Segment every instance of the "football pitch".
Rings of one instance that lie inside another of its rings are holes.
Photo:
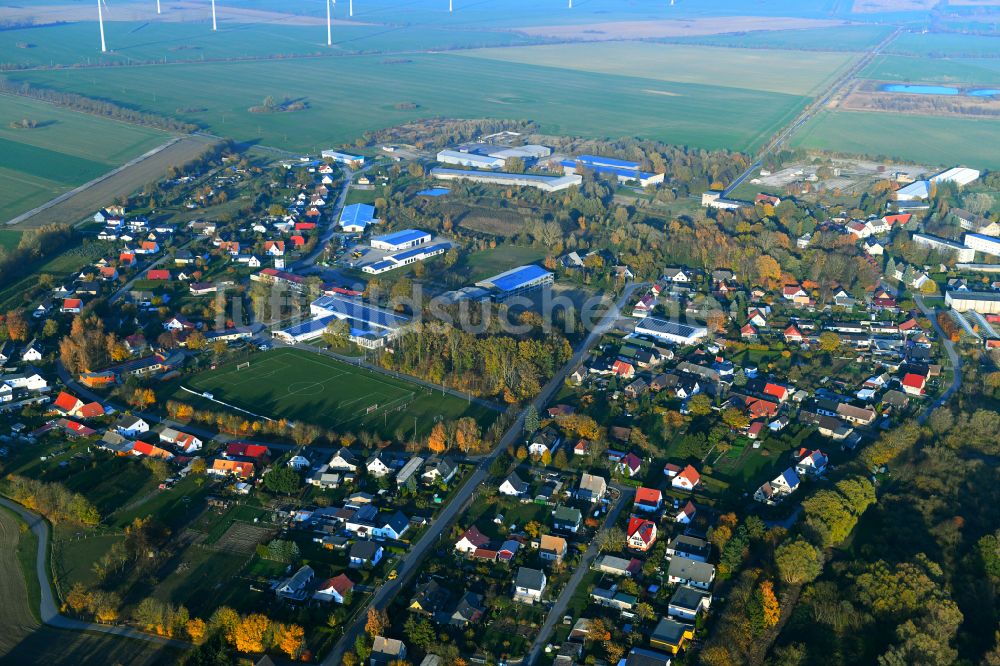
[[[183,383],[187,390],[211,394],[212,398],[263,417],[315,424],[341,432],[370,430],[390,439],[399,428],[411,437],[415,426],[418,436],[426,435],[438,419],[452,420],[465,416],[473,416],[485,427],[493,416],[491,411],[479,405],[393,377],[311,352],[297,349],[279,349],[250,357],[249,366],[244,363],[229,364],[199,374]],[[205,400],[183,390],[177,390],[173,398],[188,402]]]

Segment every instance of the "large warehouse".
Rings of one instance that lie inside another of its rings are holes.
[[[477,168],[488,169],[501,169],[505,164],[505,159],[500,157],[492,157],[488,155],[483,155],[452,150],[442,150],[437,154],[436,159],[439,163]]]
[[[560,176],[548,176],[536,174],[520,174],[497,172],[470,171],[442,168],[438,167],[431,170],[431,176],[440,180],[465,180],[473,182],[504,186],[532,187],[547,192],[554,192],[580,185],[582,181],[582,176],[575,174]]]
[[[382,260],[362,267],[363,272],[376,275],[409,265],[445,253],[451,246],[448,242],[429,245],[422,245],[393,254],[386,255]]]
[[[382,347],[386,341],[395,338],[405,325],[409,323],[408,318],[383,309],[367,305],[359,301],[336,295],[319,297],[309,305],[313,318],[306,322],[272,333],[273,337],[292,344],[318,338],[324,333],[328,324],[336,319],[347,321],[350,327],[350,340],[363,347],[372,349]]]
[[[355,164],[362,165],[365,163],[365,156],[352,155],[332,150],[323,150],[320,155],[325,159],[330,159],[334,162],[349,165]]]
[[[669,342],[681,345],[695,344],[698,340],[707,336],[707,327],[693,326],[652,317],[645,317],[638,322],[634,331],[636,335],[648,335]]]
[[[476,283],[476,286],[488,290],[492,299],[497,302],[503,302],[519,295],[530,292],[553,283],[554,274],[536,265],[525,265],[507,271]]]
[[[974,311],[984,314],[1000,314],[1000,292],[972,291],[948,291],[945,295],[945,303],[954,310],[959,312]]]
[[[541,158],[546,157],[551,154],[551,149],[545,146],[531,144],[527,145],[514,147],[481,143],[471,143],[440,151],[437,155],[437,161],[441,163],[485,169],[501,169],[505,167],[508,159],[520,158],[525,165],[529,165]]]
[[[614,175],[620,183],[625,183],[637,180],[642,187],[655,184],[662,184],[664,180],[664,174],[657,174],[641,171],[639,163],[592,155],[581,155],[575,158],[561,161],[560,164],[563,168],[565,175],[578,173],[579,167],[604,175]]]
[[[406,229],[371,238],[370,244],[373,248],[391,251],[397,251],[409,249],[430,242],[432,238],[431,234],[423,231],[412,229]]]
[[[371,204],[358,204],[345,205],[340,217],[340,224],[343,230],[347,232],[364,232],[368,225],[380,222],[375,217],[375,208]]]
[[[1000,238],[992,237],[987,235],[976,233],[965,233],[964,240],[966,246],[976,251],[993,256],[1000,256]]]

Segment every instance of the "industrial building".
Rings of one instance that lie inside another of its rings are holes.
[[[702,194],[701,203],[702,207],[726,210],[736,209],[753,206],[751,202],[727,198],[722,196],[723,192],[716,190],[710,190]]]
[[[636,180],[643,187],[655,184],[662,184],[664,180],[664,174],[657,174],[641,171],[639,163],[592,155],[582,155],[575,158],[559,162],[566,175],[578,173],[580,167],[604,175],[614,175],[620,183],[625,183]]]
[[[371,204],[358,204],[345,205],[340,217],[340,224],[343,230],[347,232],[364,232],[367,227],[380,221],[374,217],[375,213],[375,208]]]
[[[551,155],[551,149],[545,146],[537,145],[529,145],[513,147],[481,143],[459,145],[453,149],[441,150],[436,158],[439,163],[486,169],[501,169],[506,166],[507,160],[517,158],[522,160],[524,164],[529,165],[538,159]]]
[[[496,302],[503,302],[519,295],[533,291],[554,282],[554,274],[536,265],[525,265],[507,271],[476,283],[476,286],[488,290],[492,299]]]
[[[981,175],[980,171],[974,169],[963,167],[955,167],[940,173],[932,177],[930,181],[934,183],[954,183],[960,187],[963,187],[977,180]]]
[[[960,312],[974,311],[983,314],[1000,314],[1000,292],[976,291],[948,291],[945,295],[945,304],[954,310]]]
[[[362,165],[365,163],[365,156],[360,156],[352,155],[332,150],[323,150],[321,156],[325,159],[329,159],[336,163],[339,163],[349,165],[355,164]]]
[[[320,337],[325,331],[328,324],[336,319],[347,321],[350,327],[349,339],[360,346],[371,349],[382,347],[389,340],[395,338],[409,321],[407,317],[348,298],[336,295],[318,297],[310,305],[312,320],[272,333],[273,337],[291,344],[302,342]]]
[[[432,238],[431,234],[423,231],[412,229],[406,229],[372,238],[370,243],[373,248],[391,251],[398,251],[412,248],[430,242]]]
[[[362,267],[362,271],[371,274],[376,275],[409,265],[444,253],[452,246],[447,242],[430,245],[422,245],[393,254],[387,255],[380,261]]]
[[[653,317],[641,319],[634,330],[636,335],[647,335],[665,341],[683,345],[688,344],[693,344],[698,340],[707,336],[707,328],[698,326],[691,326],[677,322],[673,322]]]
[[[967,247],[979,252],[993,256],[1000,256],[1000,238],[977,233],[966,233],[964,237],[964,242]]]
[[[970,262],[974,260],[975,256],[975,250],[959,242],[924,234],[914,233],[912,237],[913,242],[920,246],[927,247],[940,252],[951,253],[955,255],[958,261],[963,262]]]
[[[561,176],[548,176],[536,174],[519,174],[498,172],[470,171],[437,167],[431,170],[431,177],[441,180],[464,180],[472,182],[503,186],[532,187],[547,192],[554,192],[580,185],[582,181],[582,176],[576,174]]]

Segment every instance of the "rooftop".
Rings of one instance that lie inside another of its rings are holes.
[[[540,266],[534,265],[527,265],[515,268],[476,283],[479,286],[497,289],[501,291],[513,291],[533,281],[541,279],[553,275]]]
[[[397,244],[409,242],[425,237],[430,237],[429,233],[424,231],[413,229],[406,229],[379,236],[373,237],[371,241],[378,241],[390,244]]]

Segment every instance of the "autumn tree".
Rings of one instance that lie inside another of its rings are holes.
[[[463,453],[467,454],[478,451],[482,441],[481,431],[477,422],[471,417],[463,417],[456,422],[455,433],[455,442],[458,447]]]
[[[73,373],[104,367],[109,359],[104,331],[103,321],[94,315],[77,316],[73,321],[69,335],[65,336],[60,342],[60,359],[69,371]]]
[[[185,628],[186,632],[191,641],[197,644],[201,642],[205,636],[206,628],[206,624],[204,620],[198,618],[194,618],[187,621]]]
[[[91,604],[92,593],[80,582],[76,582],[66,596],[66,603],[75,613],[80,614]]]
[[[771,289],[781,283],[781,267],[777,260],[765,254],[758,257],[755,263],[757,282],[763,286]]]
[[[349,341],[350,327],[347,321],[336,318],[329,322],[322,336],[325,343],[332,347],[343,347]]]
[[[386,630],[389,626],[389,619],[386,612],[377,610],[371,607],[368,612],[365,628],[366,633],[372,637],[385,635]]]
[[[433,428],[428,438],[427,447],[432,453],[439,454],[443,453],[447,448],[447,433],[443,422],[437,422]]]
[[[841,345],[841,339],[837,334],[831,331],[825,331],[819,335],[819,347],[822,351],[830,353],[838,351]]]
[[[214,631],[221,631],[229,644],[234,643],[237,630],[240,624],[240,615],[230,607],[222,606],[215,610],[209,620],[209,628]]]
[[[262,614],[255,613],[242,618],[234,632],[234,645],[238,651],[246,653],[260,653],[264,651],[265,647],[264,641],[271,624],[270,620]]]
[[[822,562],[820,552],[811,544],[801,538],[793,541],[787,541],[779,546],[775,552],[775,562],[782,580],[793,585],[798,585],[809,582],[818,577],[822,570]]]
[[[274,632],[274,644],[291,659],[296,659],[304,646],[304,629],[300,626],[296,624],[278,624]]]
[[[710,414],[712,406],[711,400],[707,395],[699,393],[692,397],[688,402],[688,409],[690,413],[695,416],[704,416]]]
[[[8,337],[14,341],[22,341],[26,340],[29,332],[29,327],[21,310],[12,310],[7,313],[5,321]]]

